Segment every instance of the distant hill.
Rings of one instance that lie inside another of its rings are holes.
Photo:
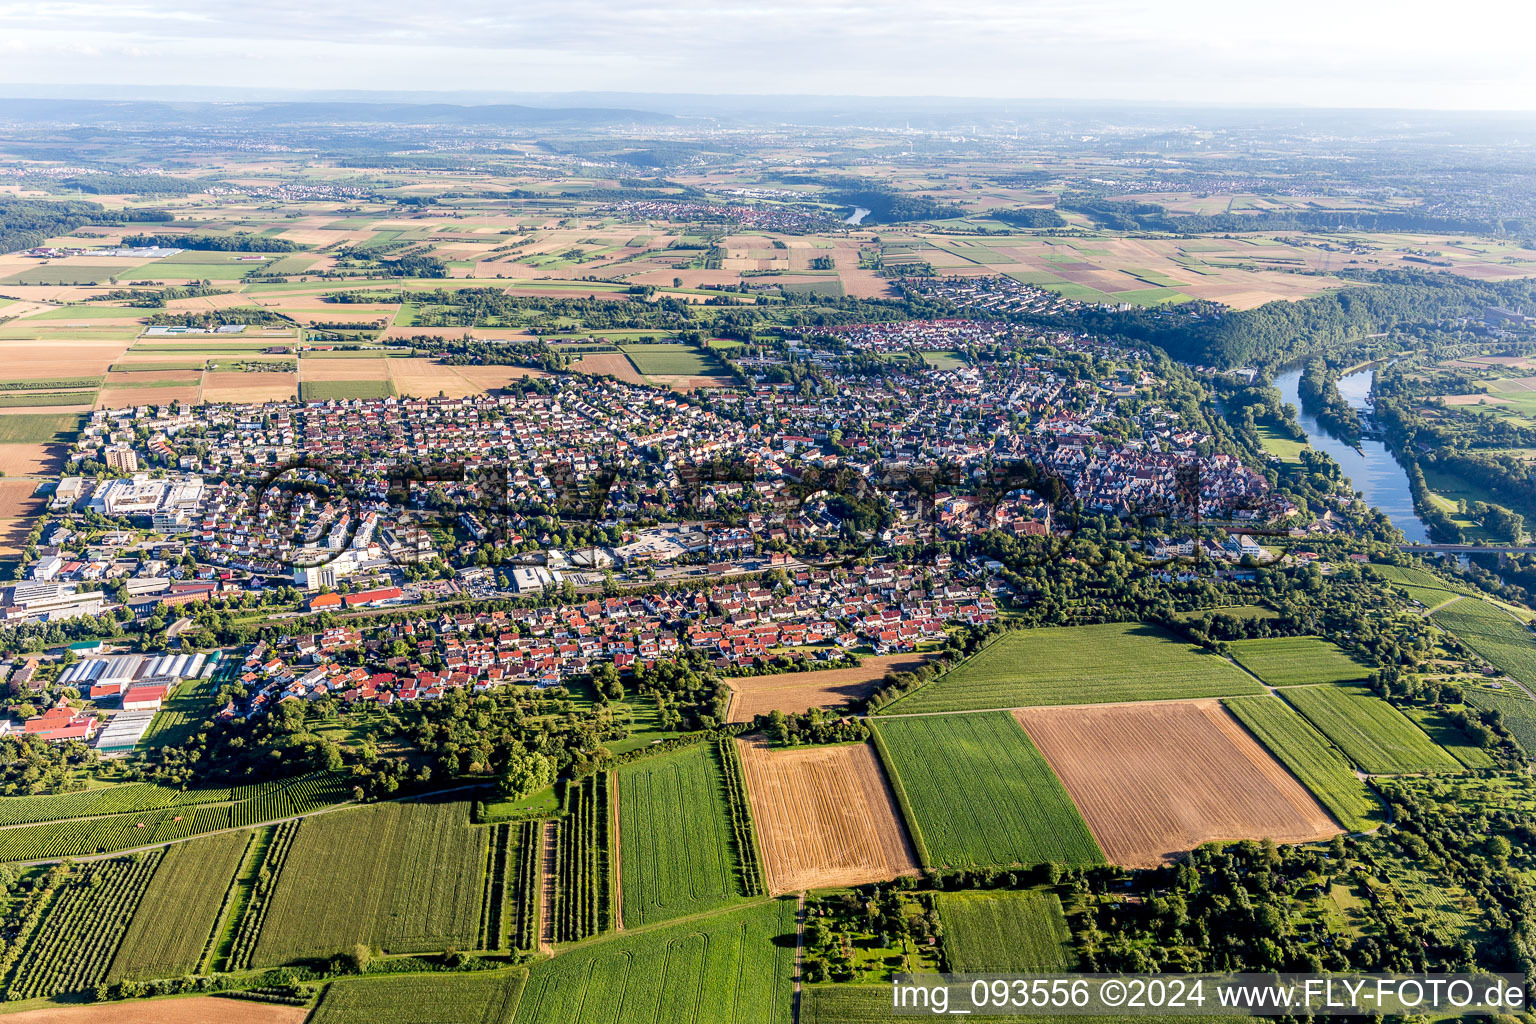
[[[508,104],[483,105],[419,104],[393,102],[183,102],[0,98],[0,121],[55,124],[112,125],[131,124],[160,127],[221,125],[259,127],[353,124],[464,126],[591,126],[617,124],[662,124],[675,122],[674,116],[641,110],[595,107],[538,107]]]

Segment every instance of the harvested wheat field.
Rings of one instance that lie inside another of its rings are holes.
[[[72,342],[25,340],[0,341],[0,366],[4,366],[6,380],[63,380],[104,375],[112,363],[120,358],[128,347],[127,342]]]
[[[163,385],[180,384],[197,384],[202,381],[203,370],[189,368],[167,369],[146,369],[114,369],[106,375],[103,386],[108,388],[155,383]]]
[[[25,548],[25,541],[34,524],[34,519],[8,518],[0,518],[0,558],[18,558]]]
[[[653,384],[685,392],[707,388],[718,388],[731,387],[734,383],[732,378],[721,376],[698,376],[667,374],[652,374],[646,379]]]
[[[1326,838],[1342,831],[1313,796],[1253,739],[1240,723],[1215,700],[1194,701],[1019,709],[1013,713],[1063,782],[1110,862],[1130,867],[1152,867],[1208,841],[1270,838],[1283,843]]]
[[[550,374],[537,368],[506,365],[463,365],[453,367],[459,374],[482,389],[487,391],[505,388],[510,382],[532,377],[544,377]]]
[[[289,400],[296,397],[298,388],[296,372],[209,371],[203,378],[203,402],[254,403]]]
[[[381,357],[309,357],[299,359],[299,379],[306,382],[323,381],[386,381],[390,379],[389,360]]]
[[[608,375],[633,384],[646,384],[645,378],[641,376],[627,357],[621,353],[602,353],[586,355],[571,364],[570,369],[575,372],[596,375]]]
[[[482,394],[485,388],[463,376],[458,367],[426,358],[391,358],[386,360],[389,376],[398,394],[420,397],[434,397],[440,394],[453,398]]]
[[[189,405],[198,402],[200,387],[196,384],[183,384],[160,387],[112,387],[104,386],[98,394],[95,407],[99,409],[115,409],[151,405],[165,405],[175,401]]]
[[[854,885],[918,873],[917,857],[895,807],[894,796],[870,744],[819,746],[771,750],[763,739],[737,739],[770,894],[813,888]]]
[[[68,445],[51,443],[0,443],[0,472],[7,476],[50,475],[58,472],[68,451]],[[28,409],[21,411],[31,413],[39,410]],[[82,407],[80,411],[90,411]]]
[[[2,480],[0,484],[0,519],[9,519],[34,515],[44,507],[44,499],[33,494],[38,485],[36,481],[16,480]]]
[[[7,1015],[7,1024],[216,1024],[300,1024],[309,1013],[307,1008],[207,996],[41,1008]]]
[[[837,707],[872,694],[889,671],[910,671],[925,660],[922,656],[905,654],[865,658],[857,668],[843,668],[734,678],[727,680],[734,693],[729,710],[728,722],[748,722],[758,715],[777,710],[787,713],[801,713],[813,707]]]

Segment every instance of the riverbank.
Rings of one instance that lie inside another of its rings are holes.
[[[1273,384],[1280,390],[1284,400],[1297,408],[1297,420],[1307,435],[1309,444],[1332,458],[1367,503],[1383,512],[1411,543],[1428,543],[1432,540],[1428,527],[1420,517],[1408,472],[1383,441],[1361,437],[1358,448],[1338,437],[1302,406],[1299,390],[1302,369],[1298,367],[1277,376]],[[1338,392],[1357,412],[1365,409],[1374,369],[1366,368],[1342,376],[1337,383]]]

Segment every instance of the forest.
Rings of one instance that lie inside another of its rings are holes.
[[[172,214],[161,210],[109,211],[97,203],[76,200],[54,201],[18,200],[0,197],[0,252],[9,252],[36,247],[53,237],[66,235],[87,224],[118,224],[128,222],[163,222],[173,220]]]

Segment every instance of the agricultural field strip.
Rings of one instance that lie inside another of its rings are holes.
[[[1385,701],[1362,688],[1337,684],[1286,687],[1281,692],[1287,702],[1349,757],[1361,770],[1373,775],[1410,774],[1422,772],[1461,772],[1462,766],[1450,754],[1432,741],[1420,727]]]
[[[149,783],[133,783],[118,787],[55,795],[0,797],[0,831],[20,826],[75,820],[91,820],[128,814],[143,814],[181,808],[202,808],[246,803],[297,787],[304,781],[312,779],[312,775],[275,783],[211,790],[172,790]],[[132,806],[103,808],[91,814],[95,802],[111,802],[118,798],[136,796],[142,799],[128,801]],[[49,812],[49,805],[85,803],[80,811],[69,813],[67,808],[60,808],[64,813]],[[36,808],[30,814],[25,808]],[[242,790],[253,791],[241,795]]]
[[[470,825],[467,804],[396,802],[349,809],[346,814],[302,822],[271,892],[252,957],[253,966],[274,966],[294,959],[342,952],[361,942],[389,952],[407,953],[447,948],[474,949],[480,934],[490,829]],[[348,872],[333,871],[335,850],[355,850]]]
[[[1263,685],[1242,668],[1158,628],[1138,623],[1116,623],[1090,626],[1038,628],[1008,632],[935,679],[879,710],[879,718],[927,712],[1002,710],[1023,707],[1218,697],[1263,693]],[[1126,665],[1139,666],[1134,679],[1127,679]],[[1098,687],[1102,700],[1083,700]]]
[[[231,881],[251,841],[251,835],[230,832],[214,838],[167,848],[125,935],[107,975],[108,979],[177,977],[196,970],[223,905]]]
[[[572,783],[568,791],[569,813],[558,822],[559,842],[557,861],[557,898],[555,928],[557,941],[574,941],[591,936],[609,927],[610,866],[607,854],[611,779],[607,773],[598,773]]]
[[[290,803],[287,812],[243,815],[238,821],[229,814],[217,821],[211,819],[221,811],[261,808],[265,798],[257,797],[226,803],[202,803],[189,806],[190,815],[170,815],[178,806],[137,811],[0,827],[0,861],[22,864],[47,864],[62,860],[88,861],[133,854],[254,826],[300,820],[346,808],[353,802],[350,796],[334,803],[306,799],[303,803]],[[91,823],[126,821],[132,818],[146,822],[144,834],[129,831],[127,826],[102,832],[90,831]],[[89,847],[90,841],[105,837],[105,846]],[[267,799],[284,796],[286,790],[267,795]],[[14,835],[26,831],[26,840],[15,840]],[[115,841],[115,837],[128,837],[123,841]]]
[[[740,898],[739,856],[735,853],[724,780],[713,750],[701,746],[621,766],[618,770],[623,917],[628,927]]]
[[[414,1024],[426,1020],[441,1024],[510,1024],[514,1021],[583,1020],[753,1022],[788,1024],[793,945],[774,945],[771,935],[795,930],[793,903],[760,899],[590,939],[535,964],[469,974],[403,974],[341,979],[328,986],[310,1020],[317,1024],[350,1024],[362,1020],[383,1024]],[[705,962],[696,982],[675,986],[694,1003],[667,1017],[656,1016],[664,997],[657,987],[672,975],[673,951],[686,951],[691,937],[705,939]],[[663,960],[648,972],[633,966],[646,956],[659,954]],[[725,970],[708,970],[710,956],[723,957]],[[618,1006],[638,995],[644,1007]],[[616,976],[624,982],[615,987],[603,982]],[[573,995],[573,1006],[560,1007],[567,995]],[[599,971],[598,965],[611,965],[612,971]]]
[[[1481,657],[1518,681],[1528,689],[1536,686],[1536,639],[1527,627],[1512,615],[1492,603],[1480,599],[1459,601],[1430,614],[1433,620],[1468,645]]]
[[[1498,710],[1503,714],[1505,725],[1515,737],[1517,743],[1528,756],[1536,755],[1536,701],[1527,693],[1520,690],[1495,690],[1474,686],[1463,689],[1466,702],[1484,711]]]
[[[897,809],[895,797],[877,756],[868,744],[799,747],[775,751],[760,742],[739,739],[734,742],[745,772],[752,814],[773,892],[882,881],[918,871],[917,857]]]
[[[1049,892],[997,890],[968,893],[939,893],[936,906],[944,927],[943,942],[948,953],[949,969],[957,973],[994,971],[1055,972],[1068,970],[1074,959],[1071,936],[1059,898]]]
[[[1122,866],[1150,867],[1206,842],[1266,838],[1287,842],[1308,841],[1337,833],[1338,827],[1311,793],[1252,737],[1218,700],[1174,704],[1127,704],[1081,708],[1030,708],[1013,713],[1060,778],[1109,859]]]
[[[527,984],[512,1020],[520,1024],[542,1024],[575,1019],[697,1022],[764,1021],[789,1024],[794,944],[773,942],[772,938],[795,931],[796,910],[792,900],[755,900],[599,937],[529,967]],[[667,980],[676,976],[675,964],[685,971],[683,984],[668,985]],[[646,959],[658,956],[662,959],[652,966]]]
[[[1228,698],[1222,703],[1291,773],[1319,799],[1341,825],[1354,832],[1370,831],[1382,823],[1384,807],[1356,773],[1347,757],[1308,721],[1277,696]]]
[[[1052,861],[1065,864],[1103,863],[1103,852],[1059,778],[1013,716],[1004,710],[985,715],[957,715],[943,726],[932,716],[872,719],[878,750],[884,762],[920,858],[928,865],[1031,865]]]
[[[1354,659],[1335,645],[1319,637],[1301,636],[1235,641],[1230,644],[1235,662],[1270,687],[1363,680],[1369,676],[1370,668]]]
[[[86,865],[79,875],[66,879],[43,917],[38,933],[39,941],[29,945],[17,963],[6,993],[6,999],[23,999],[89,990],[104,981],[117,949],[163,856],[156,852],[142,859],[118,859]]]

